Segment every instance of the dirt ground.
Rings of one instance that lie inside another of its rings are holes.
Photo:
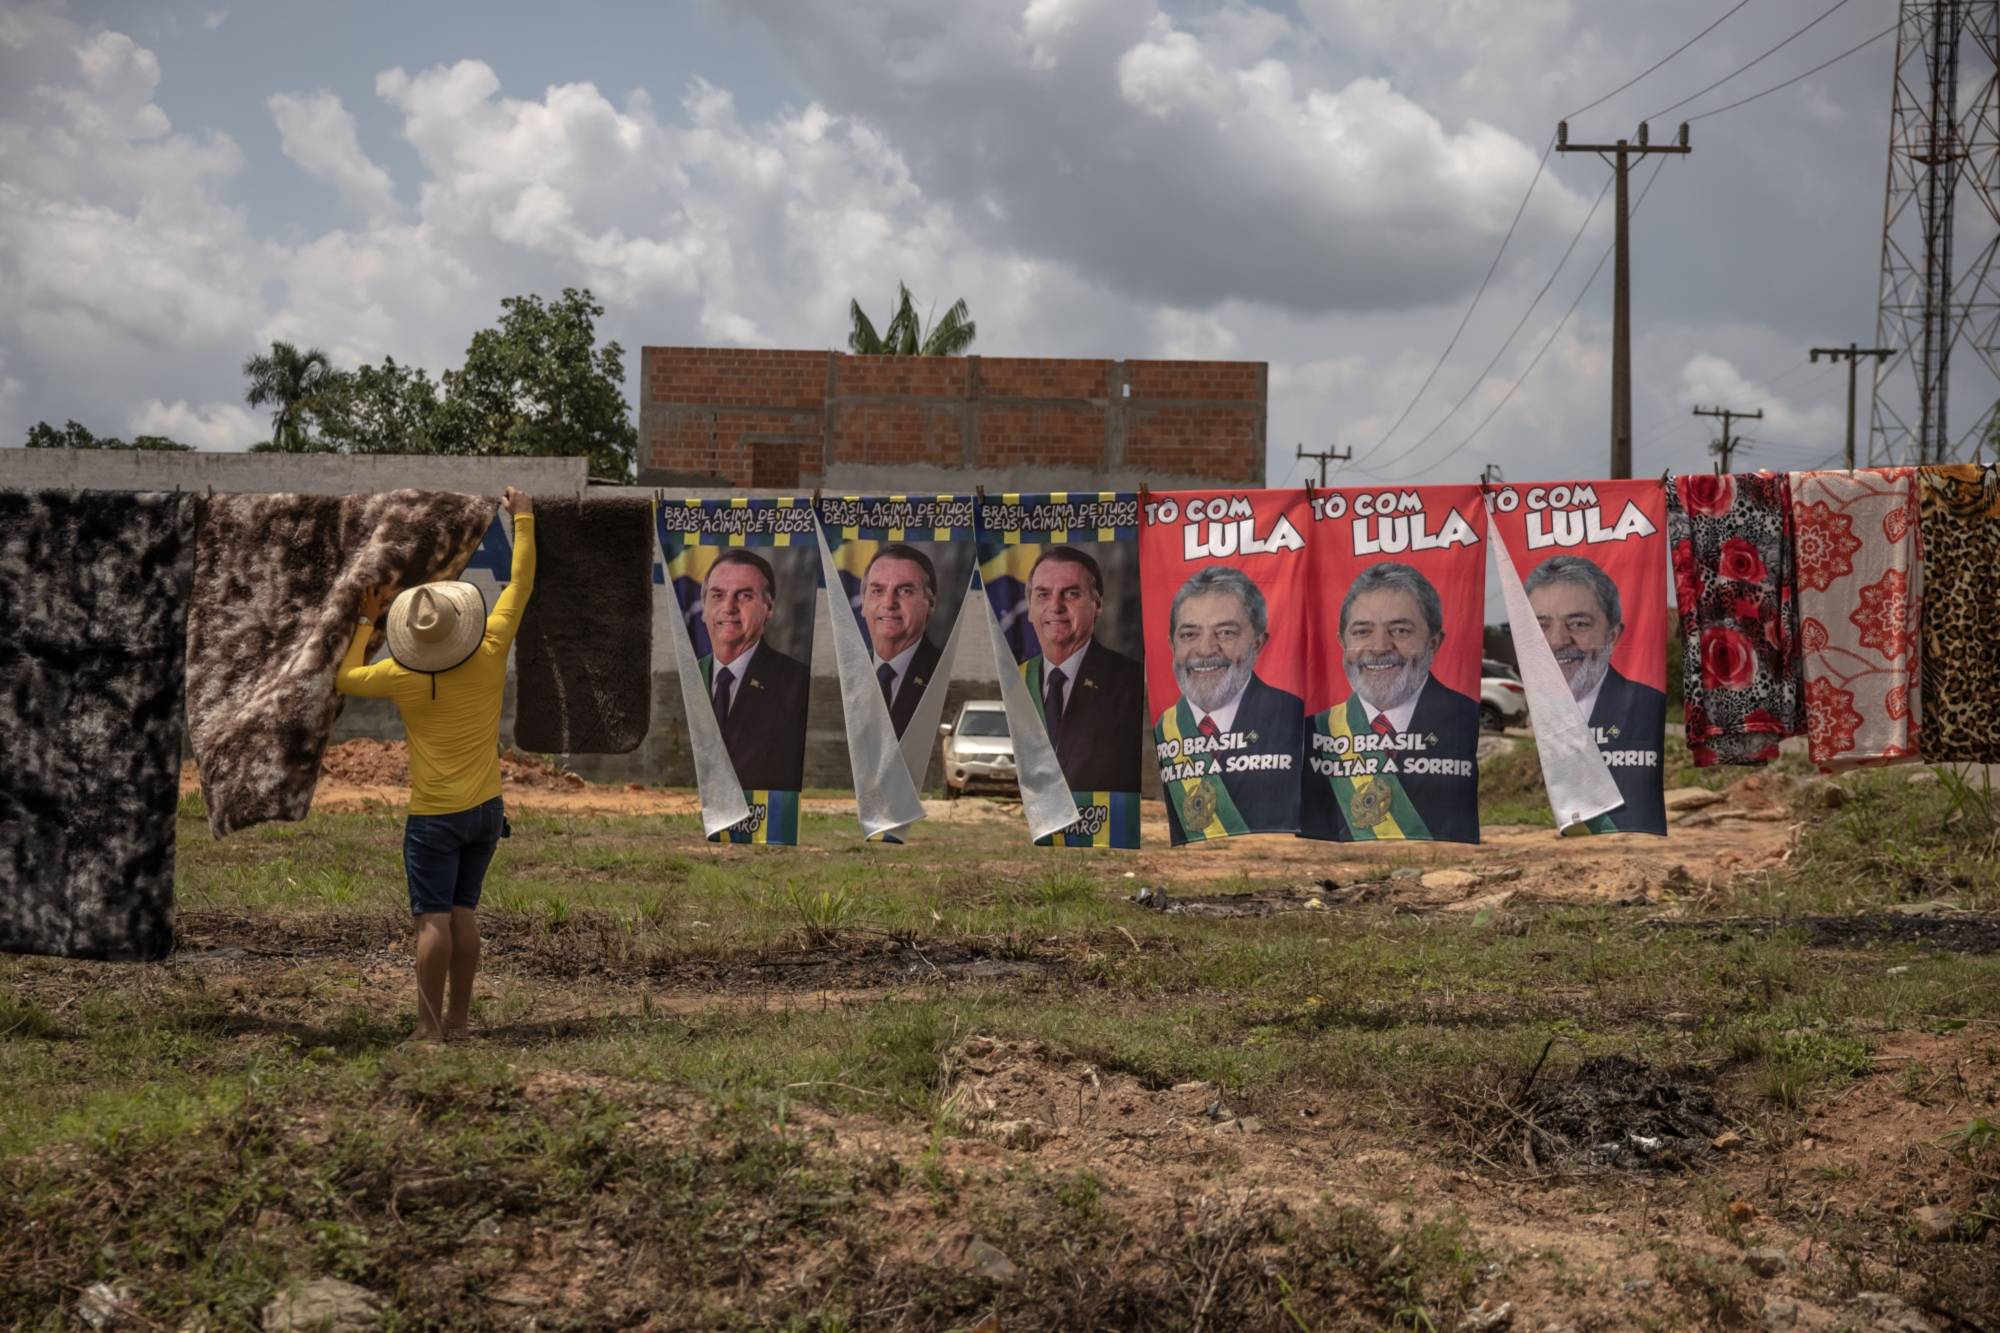
[[[905,1119],[795,1105],[782,1129],[846,1159],[925,1160],[968,1195],[1032,1175],[1088,1174],[1104,1192],[1105,1206],[1127,1217],[1187,1215],[1189,1225],[1218,1227],[1252,1209],[1356,1207],[1390,1226],[1448,1215],[1478,1237],[1493,1323],[1458,1326],[1557,1333],[1649,1327],[1747,1327],[1916,1333],[1993,1325],[1853,1289],[1857,1264],[1884,1271],[1908,1263],[1908,1221],[1921,1205],[1942,1204],[1962,1214],[1981,1205],[1948,1151],[1949,1134],[2000,1101],[2000,1020],[1978,1020],[1946,1034],[1886,1033],[1864,1073],[1807,1116],[1776,1132],[1723,1118],[1704,1127],[1699,1170],[1561,1170],[1529,1153],[1479,1161],[1423,1141],[1384,1138],[1337,1089],[1300,1087],[1247,1109],[1226,1089],[1204,1081],[1157,1087],[1036,1041],[966,1035],[945,1055],[946,1113],[970,1132],[938,1137]],[[776,970],[638,980],[601,969],[587,991],[549,989],[533,1025],[499,1025],[481,1034],[492,1044],[561,1036],[621,1013],[696,1015],[852,1006],[1003,977],[943,956],[918,969],[887,946],[790,958]],[[891,1259],[975,1273],[1009,1260],[988,1243],[973,1209],[940,1207],[936,1192],[912,1181],[865,1201],[867,1230]],[[503,1325],[514,1311],[590,1322],[602,1295],[603,1241],[551,1230],[519,1246],[519,1263],[486,1294]],[[520,1093],[536,1106],[583,1094],[638,1107],[628,1129],[643,1142],[725,1148],[728,1132],[700,1098],[659,1096],[637,1081],[560,1069],[525,1073]],[[284,977],[319,952],[312,938],[295,941],[303,957],[260,959],[240,922],[197,917],[178,965],[203,972],[211,989],[282,1009],[256,997],[297,993]],[[351,968],[361,953],[356,999],[388,1011],[402,1002],[409,959],[387,934],[326,943]],[[1695,1325],[1649,1317],[1663,1302],[1707,1302]],[[503,968],[531,957],[499,939],[493,954]]]
[[[1194,848],[1170,848],[1164,805],[1154,800],[1143,805],[1140,851],[1117,853],[1136,884],[1211,884],[1240,876],[1266,881],[1282,878],[1326,889],[1326,906],[1351,895],[1358,883],[1379,878],[1385,867],[1417,882],[1398,884],[1397,902],[1476,911],[1518,901],[1646,903],[1697,897],[1723,880],[1772,870],[1789,859],[1801,825],[1785,800],[1783,779],[1754,773],[1717,796],[1689,793],[1690,808],[1670,812],[1671,837],[1662,840],[1640,836],[1562,838],[1545,826],[1487,825],[1479,848],[1453,844],[1330,844],[1283,836],[1251,836]],[[502,760],[506,799],[513,810],[576,815],[689,817],[699,813],[699,800],[692,790],[593,784],[531,756],[512,751]],[[400,807],[408,800],[407,756],[403,742],[352,740],[328,748],[314,808],[337,812]],[[1017,824],[1022,817],[1018,801],[973,797],[925,801],[928,826]],[[808,798],[801,803],[804,813],[832,817],[852,815],[854,806],[843,799]],[[690,830],[684,838],[668,837],[674,850],[728,856]],[[1426,871],[1463,865],[1466,875],[1423,878]],[[183,769],[182,792],[199,790],[192,763]]]
[[[813,1098],[816,1082],[763,1130],[846,1163],[900,1162],[893,1183],[854,1198],[878,1278],[884,1271],[961,1275],[1017,1294],[1062,1274],[1047,1245],[1030,1252],[994,1226],[1015,1191],[1086,1179],[1121,1222],[1118,1272],[1151,1274],[1168,1239],[1241,1283],[1275,1268],[1230,1267],[1247,1218],[1350,1208],[1379,1222],[1382,1235],[1463,1234],[1477,1262],[1457,1323],[1394,1326],[1561,1333],[1632,1328],[2000,1331],[2000,1312],[1922,1303],[1926,1290],[2000,1291],[1978,1268],[1994,1255],[1993,1235],[1947,1243],[1922,1236],[1923,1213],[1982,1218],[1993,1205],[1985,1178],[1968,1171],[1949,1137],[2000,1117],[2000,1008],[1865,1009],[1852,1028],[1828,1027],[1803,1007],[1768,1029],[1678,1045],[1708,1018],[1606,984],[1560,984],[1518,957],[1519,990],[1496,989],[1454,1010],[1450,1029],[1476,1044],[1509,1006],[1568,995],[1574,1012],[1549,1026],[1551,1046],[1569,1046],[1502,1094],[1473,1082],[1424,1083],[1402,1133],[1329,1070],[1300,1065],[1255,1090],[1098,1067],[1079,1048],[1018,1036],[975,1018],[935,1047],[939,1107],[929,1118],[892,1107],[855,1066],[824,1075],[854,1095],[843,1107]],[[1116,907],[1140,933],[1029,931],[1002,940],[858,929],[743,951],[620,952],[616,923],[500,914],[489,924],[492,1020],[472,1056],[504,1065],[511,1088],[539,1113],[583,1099],[627,1110],[622,1130],[638,1142],[741,1153],[742,1124],[711,1097],[563,1062],[623,1022],[684,1024],[689,1041],[955,1002],[1127,1006],[1174,1002],[1146,981],[1153,957],[1202,952],[1200,924],[1139,928],[1144,908],[1193,918],[1325,913],[1330,937],[1401,919],[1410,929],[1499,941],[1536,920],[1534,903],[1624,908],[1604,933],[1674,931],[1702,941],[1714,985],[1787,1015],[1785,991],[1810,987],[1776,963],[1752,985],[1749,942],[1769,927],[1873,977],[1927,966],[1916,954],[1894,967],[1869,953],[1879,941],[1933,950],[1932,956],[1989,954],[2000,920],[1994,913],[1731,916],[1757,880],[1790,869],[1819,814],[1796,779],[1758,772],[1720,792],[1677,790],[1669,799],[1672,836],[1562,839],[1547,827],[1487,826],[1484,845],[1338,846],[1273,836],[1171,850],[1161,806],[1144,812],[1144,850],[1089,860],[1098,891],[1122,877],[1134,902]],[[323,913],[287,919],[282,944],[253,909],[189,909],[164,972],[230,1014],[224,1040],[323,1043],[336,1006],[357,1006],[386,1028],[407,1011],[410,964],[405,923],[392,912]],[[480,1299],[496,1327],[612,1326],[607,1300],[636,1258],[586,1223],[544,1215],[483,1223],[509,1262]],[[508,756],[506,797],[517,812],[671,818],[658,841],[677,860],[738,865],[744,850],[705,843],[693,792],[595,785],[527,756]],[[1757,1031],[1817,1052],[1825,1041],[1851,1041],[1854,1066],[1824,1097],[1800,1094],[1776,1111],[1738,1084],[1721,1096],[1723,1067],[1758,1058]],[[321,811],[394,810],[408,798],[404,747],[376,741],[332,747],[315,803]],[[1018,802],[990,799],[927,802],[932,827],[886,855],[935,858],[952,840],[938,826],[977,824],[992,843],[1021,820]],[[1669,1033],[1659,1049],[1703,1050],[1705,1067],[1578,1061],[1599,1028]],[[816,1289],[837,1249],[764,1259],[744,1312],[787,1286]],[[20,995],[61,1017],[78,1003],[80,972],[64,966],[25,973]],[[1242,998],[1264,960],[1211,985],[1219,1008]],[[1332,1030],[1365,1042],[1373,1012],[1359,1002]],[[810,814],[850,816],[837,798],[805,801]],[[1402,1246],[1367,1262],[1390,1282]],[[1896,1277],[1962,1266],[1930,1286]]]

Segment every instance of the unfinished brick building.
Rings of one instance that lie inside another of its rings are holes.
[[[825,351],[647,346],[642,353],[640,484],[769,489],[815,488],[906,491],[986,486],[1026,489],[1166,488],[1222,482],[1256,486],[1264,482],[1268,367],[1262,362],[1129,361],[992,357],[865,357]]]

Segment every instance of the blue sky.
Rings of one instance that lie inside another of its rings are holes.
[[[591,285],[632,363],[645,342],[840,346],[849,295],[880,307],[903,278],[924,298],[968,297],[988,354],[1239,357],[1272,363],[1272,480],[1289,477],[1294,443],[1354,445],[1360,474],[1442,482],[1499,461],[1510,477],[1602,473],[1608,384],[1608,274],[1485,430],[1466,438],[1523,373],[1610,238],[1603,207],[1516,340],[1502,345],[1589,212],[1605,174],[1594,160],[1552,161],[1458,350],[1391,436],[1485,271],[1558,117],[1660,58],[1729,7],[1721,0],[1638,7],[1553,0],[1303,0],[1275,7],[1124,0],[878,0],[495,7],[441,0],[405,5],[11,3],[0,17],[0,443],[16,444],[31,421],[74,417],[104,433],[163,430],[206,447],[245,448],[268,424],[241,404],[238,362],[274,337],[323,346],[345,365],[386,355],[445,370],[508,294]],[[1694,157],[1670,164],[1635,222],[1635,409],[1640,467],[1705,467],[1708,425],[1687,415],[1695,401],[1766,409],[1752,462],[1802,468],[1839,448],[1844,379],[1805,360],[1809,345],[1873,337],[1891,44],[1884,41],[1780,94],[1694,126]],[[1688,51],[1572,128],[1606,138],[1740,66],[1824,7],[1755,0]],[[1890,0],[1853,0],[1782,52],[1654,128],[1797,74],[1890,22]],[[1994,392],[1968,373],[1954,400],[1990,403]]]

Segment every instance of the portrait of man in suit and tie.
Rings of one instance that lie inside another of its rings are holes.
[[[1052,545],[1039,553],[1027,583],[1027,613],[1041,651],[1021,665],[1022,673],[1040,711],[1067,783],[1073,791],[1137,792],[1140,786],[1144,705],[1144,671],[1140,662],[1103,644],[1096,635],[1104,601],[1104,579],[1097,559],[1071,545]]]
[[[730,548],[711,565],[701,590],[700,607],[712,651],[700,659],[700,669],[738,779],[744,789],[798,791],[802,784],[810,674],[809,666],[764,642],[777,594],[776,576],[769,561],[747,548]]]
[[[1338,626],[1343,668],[1352,692],[1346,700],[1314,716],[1300,827],[1307,836],[1336,839],[1419,838],[1477,842],[1476,748],[1479,730],[1478,702],[1447,687],[1431,672],[1445,636],[1441,598],[1431,581],[1409,564],[1386,560],[1369,566],[1350,584],[1341,605]]]
[[[894,542],[877,549],[867,565],[861,583],[861,616],[869,638],[875,671],[898,739],[903,735],[935,671],[943,649],[927,634],[938,600],[937,574],[932,559],[916,546]]]
[[[1541,631],[1608,763],[1625,805],[1603,817],[1606,831],[1665,833],[1664,786],[1658,751],[1663,747],[1666,693],[1625,677],[1612,666],[1613,653],[1625,630],[1619,588],[1602,567],[1586,557],[1564,554],[1548,557],[1529,574],[1523,584]]]
[[[1211,564],[1188,578],[1173,597],[1169,616],[1173,669],[1181,697],[1158,718],[1155,745],[1179,750],[1182,759],[1161,769],[1174,841],[1249,832],[1296,831],[1304,703],[1298,696],[1270,685],[1255,673],[1257,658],[1269,640],[1268,606],[1263,593],[1248,575],[1232,567]]]

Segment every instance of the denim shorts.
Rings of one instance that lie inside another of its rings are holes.
[[[454,907],[477,908],[484,878],[506,825],[500,796],[470,809],[447,815],[410,814],[405,823],[404,858],[413,915],[450,912]]]

